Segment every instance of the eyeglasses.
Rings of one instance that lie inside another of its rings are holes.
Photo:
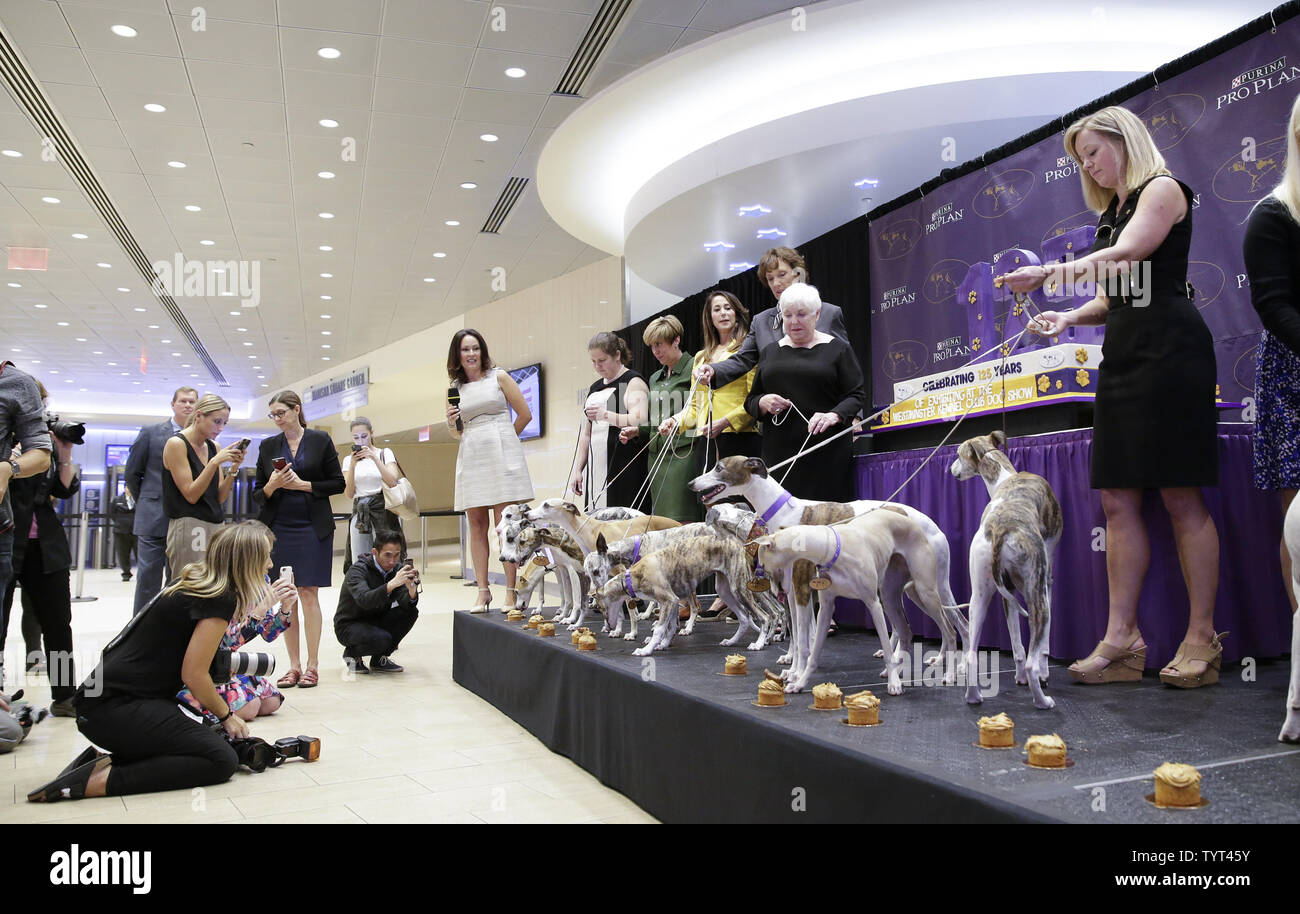
[[[291,411],[287,409],[282,409],[268,413],[268,417],[274,421],[278,421],[288,414]]]

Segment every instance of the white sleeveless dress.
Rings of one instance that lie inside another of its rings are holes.
[[[464,427],[457,455],[454,508],[459,511],[468,508],[494,506],[503,503],[529,501],[534,495],[522,444],[514,430],[508,405],[497,378],[498,369],[490,375],[473,382],[457,385],[461,393],[460,412]]]

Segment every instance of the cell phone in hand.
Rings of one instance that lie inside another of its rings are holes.
[[[292,566],[280,566],[280,578],[293,585],[293,570]]]
[[[246,451],[251,443],[251,439],[247,438],[243,438],[235,445],[236,449],[242,451]]]
[[[282,457],[275,457],[272,462],[274,470],[278,471],[286,468],[287,464],[287,459]]]
[[[364,449],[364,446],[353,443],[352,448],[352,453],[356,453]]]

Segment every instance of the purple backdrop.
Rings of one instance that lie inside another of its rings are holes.
[[[1220,577],[1215,619],[1216,630],[1232,632],[1224,644],[1225,660],[1234,661],[1244,656],[1277,657],[1289,651],[1292,619],[1280,572],[1281,509],[1277,494],[1257,491],[1251,481],[1251,437],[1245,425],[1223,425],[1219,437],[1221,486],[1203,490],[1220,536]],[[1092,430],[1075,430],[1010,440],[1007,453],[1017,468],[1044,476],[1052,486],[1062,506],[1064,529],[1055,557],[1050,655],[1071,661],[1086,656],[1105,632],[1107,607],[1104,520],[1099,494],[1088,487]],[[949,472],[957,447],[945,446],[895,498],[928,514],[948,536],[952,554],[951,586],[960,603],[970,598],[968,548],[989,498],[982,480],[957,481]],[[1144,512],[1151,540],[1151,564],[1140,601],[1139,626],[1149,646],[1148,666],[1158,669],[1172,658],[1185,632],[1189,607],[1167,515],[1156,492],[1148,492]],[[886,498],[916,470],[930,450],[921,449],[857,457],[857,491],[861,498]],[[980,645],[1010,649],[999,598],[989,609]],[[865,606],[844,600],[837,608],[837,618],[853,624],[866,625]],[[938,639],[938,627],[909,603],[909,615],[916,633]],[[1029,630],[1022,619],[1025,644]]]
[[[1076,165],[1065,155],[1062,133],[940,186],[920,200],[888,213],[869,225],[873,399],[879,407],[893,400],[893,383],[962,366],[972,358],[970,344],[979,327],[988,336],[988,301],[973,302],[966,276],[975,263],[992,264],[1000,253],[1015,248],[1056,260],[1065,246],[1080,254],[1088,243],[1072,244],[1062,237],[1097,221],[1083,203]],[[1300,83],[1300,18],[1283,22],[1274,34],[1265,32],[1125,102],[1147,124],[1174,173],[1194,190],[1194,223],[1189,280],[1196,288],[1196,301],[1215,338],[1222,400],[1241,401],[1254,393],[1254,352],[1260,327],[1250,303],[1241,253],[1243,225],[1252,205],[1280,181],[1285,151],[1285,123]],[[1012,319],[1007,336],[1020,331],[1018,319]],[[1070,306],[1058,297],[1049,307]],[[1005,312],[1007,306],[997,301],[994,312]]]

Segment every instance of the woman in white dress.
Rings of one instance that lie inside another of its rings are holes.
[[[496,367],[490,358],[485,340],[476,330],[464,329],[455,334],[449,348],[448,374],[460,394],[459,408],[449,403],[447,410],[448,429],[461,441],[457,459],[454,510],[465,511],[470,527],[470,549],[479,595],[470,612],[487,612],[491,599],[487,573],[489,550],[487,535],[490,524],[499,523],[501,510],[508,504],[532,500],[534,494],[519,435],[531,419],[530,409],[510,374]],[[515,607],[515,563],[503,563],[507,586],[507,610]],[[517,413],[513,425],[510,420],[510,407]],[[496,517],[489,518],[490,508]]]
[[[342,459],[342,470],[345,481],[344,495],[353,500],[353,513],[349,523],[349,533],[352,561],[369,557],[377,527],[401,531],[400,519],[384,509],[383,486],[395,486],[401,477],[394,453],[388,448],[376,449],[373,444],[373,428],[368,418],[358,417],[349,424],[353,443],[352,453]]]

